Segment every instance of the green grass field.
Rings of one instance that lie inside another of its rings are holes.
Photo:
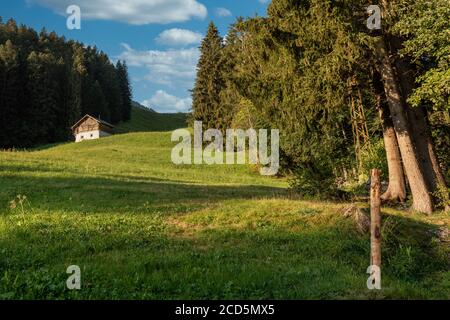
[[[187,115],[183,113],[167,114],[154,112],[154,111],[146,108],[134,102],[130,121],[121,124],[116,128],[116,132],[120,133],[141,132],[153,132],[158,131],[162,132],[171,131],[176,129],[185,127],[187,125],[186,118],[187,120]]]
[[[286,180],[259,176],[255,168],[244,166],[176,166],[170,162],[170,132],[125,134],[79,144],[70,143],[30,152],[0,152],[0,299],[263,299],[362,299],[399,298],[450,299],[449,245],[436,240],[431,231],[442,225],[450,226],[450,216],[443,213],[427,217],[389,209],[384,211],[383,244],[383,289],[378,292],[369,291],[366,286],[369,257],[369,237],[358,233],[354,220],[344,217],[342,210],[349,204],[300,200],[290,193]],[[66,290],[66,268],[70,265],[80,265],[82,272],[82,290],[73,291]]]

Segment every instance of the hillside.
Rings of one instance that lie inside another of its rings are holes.
[[[7,299],[192,299],[321,299],[344,298],[450,298],[449,247],[438,242],[431,231],[450,222],[449,215],[439,214],[427,217],[389,209],[384,210],[383,245],[383,290],[377,293],[368,291],[366,286],[369,251],[369,236],[358,233],[354,220],[343,217],[342,211],[348,204],[301,200],[291,195],[287,188],[287,180],[259,176],[254,168],[243,166],[175,166],[170,161],[171,147],[169,132],[124,134],[78,144],[70,143],[35,152],[0,152],[0,298]],[[76,264],[82,269],[82,290],[74,292],[66,289],[66,267]]]
[[[131,120],[127,122],[119,124],[116,129],[117,133],[143,132],[166,131],[171,131],[177,129],[182,128],[187,126],[186,119],[187,115],[183,113],[169,114],[158,113],[151,109],[144,107],[134,101],[131,113]]]

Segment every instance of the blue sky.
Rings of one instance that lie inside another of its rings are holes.
[[[191,105],[190,93],[195,77],[195,68],[199,54],[198,50],[199,42],[206,31],[208,25],[211,20],[215,22],[223,36],[229,25],[239,16],[245,17],[265,14],[269,0],[18,0],[18,1],[0,1],[0,15],[5,20],[11,17],[19,22],[39,30],[44,27],[49,31],[54,31],[71,39],[75,39],[89,45],[95,45],[109,55],[112,60],[123,59],[128,63],[135,100],[160,112],[170,112],[187,111]],[[66,25],[67,16],[66,10],[69,5],[78,5],[81,9],[81,30],[69,30]]]

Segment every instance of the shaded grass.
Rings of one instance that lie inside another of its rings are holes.
[[[358,233],[352,220],[344,218],[341,213],[345,204],[331,202],[303,201],[291,196],[285,180],[262,177],[246,166],[173,166],[170,161],[170,133],[136,133],[77,144],[68,144],[34,152],[0,153],[0,298],[11,299],[301,299],[450,298],[449,247],[436,240],[430,230],[441,224],[449,225],[448,215],[443,214],[426,217],[389,209],[384,211],[383,236],[383,290],[371,293],[366,287],[369,252],[369,237]],[[82,290],[75,292],[66,290],[66,268],[74,263],[82,268]],[[8,203],[20,194],[27,196],[23,213],[19,206],[11,210]]]

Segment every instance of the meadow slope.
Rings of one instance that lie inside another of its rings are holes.
[[[138,104],[134,101],[131,112],[131,120],[129,121],[120,123],[115,130],[118,133],[143,132],[161,132],[172,131],[176,129],[185,127],[187,124],[187,114],[183,113],[159,113]]]
[[[174,166],[170,160],[171,147],[170,133],[133,133],[77,144],[70,143],[30,152],[0,152],[0,299],[231,299],[296,299],[399,298],[450,299],[449,246],[436,240],[433,232],[437,227],[449,226],[450,218],[443,213],[427,217],[390,209],[384,210],[383,244],[383,290],[371,293],[366,287],[369,247],[369,236],[359,234],[353,220],[344,217],[342,211],[348,204],[300,200],[289,192],[287,180],[259,176],[255,168],[244,166]],[[74,292],[66,289],[66,268],[70,265],[80,265],[82,272],[82,290]]]

